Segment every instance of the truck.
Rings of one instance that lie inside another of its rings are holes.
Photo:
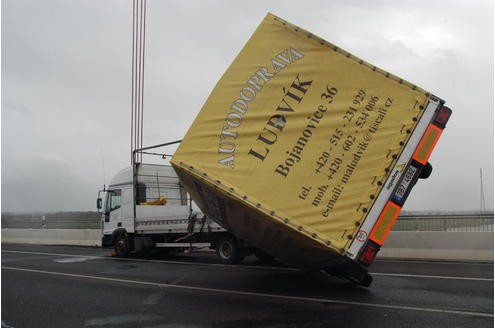
[[[106,191],[103,224],[103,245],[114,245],[117,254],[125,255],[129,250],[138,251],[147,247],[167,247],[189,248],[207,246],[215,249],[223,261],[234,264],[251,252],[267,258],[275,257],[286,264],[307,271],[322,271],[368,287],[373,280],[368,271],[417,181],[429,177],[432,171],[429,159],[452,113],[443,100],[418,86],[388,72],[303,29],[269,13],[264,19],[213,89],[170,161],[171,167],[154,166],[138,163],[116,175]],[[102,208],[102,198],[97,203]]]
[[[111,180],[108,186],[99,191],[97,202],[97,208],[101,213],[102,247],[113,247],[115,255],[119,257],[126,257],[131,253],[140,253],[159,249],[164,252],[172,250],[179,251],[190,251],[200,248],[210,248],[216,250],[217,257],[221,262],[231,264],[240,262],[245,256],[254,254],[263,260],[269,259],[268,255],[237,238],[200,211],[185,190],[173,168],[169,165],[152,164],[136,162],[117,173]],[[163,144],[144,148],[147,150],[164,146]],[[136,150],[136,154],[143,150]],[[177,143],[173,142],[164,145]]]
[[[390,73],[303,29],[269,13],[256,30],[214,88],[170,161],[184,187],[203,213],[237,238],[288,264],[306,271],[321,270],[368,287],[373,281],[368,269],[385,241],[408,196],[419,178],[427,178],[432,171],[429,159],[452,113],[443,100],[418,86]]]

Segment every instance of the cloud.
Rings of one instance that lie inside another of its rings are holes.
[[[49,211],[60,210],[64,211],[85,210],[94,206],[87,200],[96,199],[97,187],[84,182],[76,167],[56,153],[49,153],[42,156],[28,156],[14,163],[2,162],[2,211]]]
[[[419,185],[408,202],[408,209],[435,209],[440,206],[464,209],[478,209],[479,167],[484,168],[487,203],[493,208],[493,3],[489,1],[421,1],[303,1],[238,2],[217,0],[213,1],[148,1],[145,73],[144,144],[148,145],[181,139],[211,90],[267,12],[272,12],[334,43],[369,62],[423,87],[444,99],[455,113],[432,158],[435,172],[432,178]],[[18,0],[2,2],[2,209],[31,210],[94,209],[94,198],[101,185],[130,162],[131,57],[132,31],[131,4],[117,0],[102,1],[52,0],[47,1]]]

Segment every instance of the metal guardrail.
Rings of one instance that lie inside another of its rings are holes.
[[[392,230],[393,231],[438,231],[461,232],[494,232],[494,215],[493,214],[479,214],[457,215],[436,215],[414,216],[399,216]]]
[[[440,214],[436,215],[416,215],[418,216],[409,215],[399,216],[392,230],[395,231],[441,231],[474,232],[481,231],[494,232],[494,215],[493,214],[468,214],[444,215]],[[2,229],[7,228],[44,229],[100,229],[100,218],[62,218],[38,217],[20,218],[16,217],[12,218],[4,218],[0,221]]]

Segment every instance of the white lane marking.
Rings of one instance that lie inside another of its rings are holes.
[[[171,288],[185,290],[189,290],[231,295],[256,297],[278,299],[294,301],[301,301],[338,304],[358,306],[362,306],[400,310],[408,310],[412,311],[462,315],[493,318],[495,316],[491,313],[467,311],[428,308],[420,307],[370,303],[368,302],[360,302],[321,298],[305,297],[274,294],[251,292],[214,288],[210,288],[182,285],[176,285],[153,282],[132,280],[106,277],[65,273],[59,272],[9,267],[2,267],[2,269],[51,275],[78,278],[88,279],[139,285],[152,286],[164,288]]]
[[[85,322],[85,326],[104,326],[113,325],[134,323],[138,323],[142,325],[143,321],[156,321],[164,318],[155,314],[125,314],[121,315],[112,316],[97,318],[90,319]]]
[[[82,257],[75,257],[59,259],[55,259],[52,261],[59,263],[77,263],[84,262],[90,260],[98,259],[100,257],[90,256],[86,256]]]
[[[25,254],[40,255],[57,256],[61,256],[65,257],[69,256],[76,257],[88,257],[88,255],[73,254],[61,253],[54,253],[40,252],[22,251],[6,250],[2,249],[1,252],[4,253],[10,253]],[[102,256],[96,256],[94,257],[101,258],[105,258]]]
[[[1,327],[4,328],[15,328],[12,326],[8,325],[3,321],[5,320],[1,320]]]
[[[288,271],[296,271],[303,272],[297,268],[279,267],[257,266],[222,264],[215,263],[193,262],[166,260],[153,260],[147,259],[125,258],[118,258],[106,256],[94,256],[71,254],[53,253],[39,252],[17,251],[2,250],[2,252],[36,255],[59,256],[65,257],[67,256],[71,256],[75,258],[84,258],[80,261],[84,261],[89,258],[94,259],[98,259],[109,260],[116,259],[120,261],[128,261],[143,262],[186,265],[196,265],[218,267],[252,269],[254,269]],[[468,277],[421,275],[411,274],[389,273],[370,272],[371,275],[379,276],[402,277],[413,278],[457,280],[484,281],[490,282],[495,280],[492,278]],[[59,260],[54,260],[55,262],[64,261],[64,259]],[[421,262],[424,263],[432,263],[430,262]],[[72,262],[78,262],[77,260]],[[66,263],[65,261],[60,263]]]
[[[493,266],[493,263],[487,262],[470,261],[464,262],[459,262],[446,260],[446,261],[424,260],[394,260],[382,259],[378,258],[373,262],[394,263],[412,263],[417,264],[415,263],[424,264],[430,264],[451,265],[468,265]]]
[[[158,263],[172,264],[195,265],[210,266],[214,267],[231,268],[256,269],[272,270],[291,271],[301,271],[295,268],[279,267],[259,266],[241,265],[223,264],[215,263],[195,262],[164,260],[141,259],[131,258],[124,258],[105,256],[91,256],[95,259],[111,260],[128,261],[135,262]],[[68,256],[85,258],[90,257],[86,255],[66,254],[56,253],[36,252],[3,250],[2,249],[1,253],[12,253],[38,255],[57,256],[66,257]]]
[[[162,298],[163,294],[163,292],[159,291],[148,296],[140,305],[145,306],[154,305],[158,304],[159,300]]]
[[[488,278],[468,277],[464,277],[446,276],[424,275],[408,274],[388,273],[384,273],[370,272],[371,275],[376,276],[389,276],[396,277],[417,278],[437,279],[456,280],[460,280],[481,281],[487,281],[492,282],[495,280],[492,278]]]

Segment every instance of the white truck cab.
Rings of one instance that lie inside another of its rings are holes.
[[[125,257],[131,252],[139,252],[147,249],[158,248],[173,248],[182,250],[207,247],[215,249],[220,260],[226,263],[237,263],[245,256],[255,252],[262,259],[270,258],[267,254],[246,246],[243,242],[201,212],[183,188],[177,175],[171,166],[137,163],[122,170],[113,177],[108,187],[98,193],[97,207],[102,213],[101,223],[102,229],[102,247],[114,246],[116,256]]]

